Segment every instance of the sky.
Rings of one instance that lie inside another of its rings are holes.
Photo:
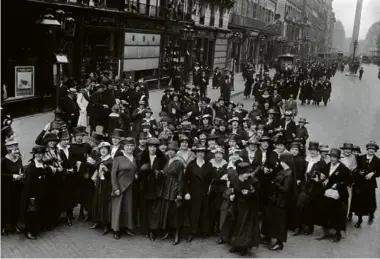
[[[333,10],[335,14],[336,19],[341,21],[343,24],[345,29],[346,37],[352,37],[352,34],[355,16],[356,4],[357,0],[333,0]],[[380,21],[380,0],[363,0],[363,7],[361,17],[361,21],[359,35],[359,39],[365,39],[368,30],[373,23]]]

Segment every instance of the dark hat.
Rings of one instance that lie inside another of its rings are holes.
[[[281,134],[281,137],[280,135],[276,141],[276,145],[285,145],[286,144],[286,140]]]
[[[330,150],[328,145],[320,145],[319,150],[321,152],[329,152]]]
[[[167,148],[169,150],[173,150],[177,151],[179,149],[178,147],[178,143],[175,141],[170,141]]]
[[[248,144],[258,145],[262,144],[255,139],[257,138],[251,138],[248,140]]]
[[[60,140],[69,139],[71,139],[70,135],[68,131],[69,130],[64,130],[60,132],[59,135]]]
[[[206,152],[207,148],[206,150],[206,147],[199,145],[196,146],[191,149],[195,152]]]
[[[233,101],[229,101],[231,102],[228,102],[228,106],[232,104],[235,109],[236,105]]]
[[[110,135],[111,138],[115,138],[120,139],[124,138],[125,134],[124,130],[120,129],[114,129]]]
[[[87,135],[86,128],[87,127],[79,126],[78,127],[74,127],[73,130],[73,132],[74,136],[79,135],[83,135],[81,136]]]
[[[149,138],[146,143],[148,145],[153,145],[157,146],[160,145],[160,142],[157,138],[153,137],[151,138]]]
[[[267,135],[265,135],[261,137],[259,141],[262,142],[266,142],[264,141],[270,142],[272,139]]]
[[[139,135],[139,139],[147,139],[148,138],[148,134],[145,132],[140,132]]]
[[[340,150],[336,148],[332,148],[328,154],[329,156],[333,156],[339,159],[341,158],[341,150]]]
[[[126,138],[122,141],[123,146],[124,145],[134,145],[136,144],[135,139],[131,137],[128,137]]]
[[[210,104],[211,99],[207,97],[203,98],[203,101],[208,104],[209,102]]]
[[[51,133],[47,133],[44,138],[44,142],[47,143],[51,141],[54,141],[59,142],[59,138],[58,138],[57,134]]]
[[[165,116],[161,118],[161,122],[163,122],[172,123],[172,119],[170,117],[166,116]]]
[[[237,140],[239,137],[239,135],[234,133],[230,133],[232,134],[229,134],[228,139],[231,140],[237,141]]]
[[[165,138],[160,138],[159,141],[160,141],[160,145],[166,145],[167,147],[168,143],[168,140]]]
[[[309,144],[308,150],[319,150],[319,142],[310,141]]]
[[[263,124],[259,124],[256,126],[256,130],[263,129],[261,130],[266,130],[266,126]]]
[[[237,163],[236,167],[237,171],[236,169],[238,175],[244,174],[245,173],[249,173],[251,171],[251,167],[250,167],[249,163],[245,162],[241,162]]]
[[[141,124],[141,128],[144,129],[150,129],[151,126],[149,122],[145,122]]]
[[[212,133],[208,135],[207,139],[210,140],[215,140],[219,137],[213,133]]]
[[[103,141],[104,139],[104,135],[103,134],[98,132],[94,132],[93,134],[93,138],[98,141]]]
[[[187,143],[189,140],[189,138],[187,136],[183,135],[184,136],[180,136],[179,141],[179,143],[186,141]]]
[[[34,146],[32,149],[32,152],[30,153],[34,154],[38,153],[42,154],[46,152],[46,147],[41,145],[36,145],[38,146]]]
[[[339,149],[348,149],[352,150],[354,146],[352,143],[344,143],[342,147]]]
[[[291,148],[295,148],[300,149],[300,143],[296,142],[292,142],[289,147],[291,150]]]
[[[153,114],[153,113],[150,107],[146,107],[148,108],[144,109],[144,113],[143,111],[144,114],[149,113]]]
[[[367,151],[369,149],[375,149],[373,150],[378,151],[379,149],[378,143],[377,145],[375,141],[370,141],[366,146]]]
[[[7,150],[11,150],[19,147],[19,143],[16,141],[8,141],[10,142],[6,142],[5,145],[5,146]]]
[[[360,153],[358,154],[361,154],[361,150],[360,146],[356,145],[355,146],[354,144],[353,151],[356,151]]]
[[[300,118],[298,122],[298,123],[302,123],[307,124],[310,122],[307,122],[306,118]]]

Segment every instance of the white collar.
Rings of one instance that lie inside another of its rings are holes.
[[[15,163],[16,162],[20,159],[20,157],[15,160],[14,161],[8,153],[5,157],[9,160]]]
[[[68,145],[65,147],[62,146],[61,143],[58,143],[57,148],[60,150],[68,150],[70,146],[71,145]]]
[[[35,166],[37,168],[44,168],[44,164],[42,162],[38,162],[35,158],[34,160]]]

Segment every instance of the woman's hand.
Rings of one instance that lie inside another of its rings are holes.
[[[241,191],[243,195],[246,195],[250,192],[248,190],[244,189]]]
[[[121,192],[120,194],[120,190],[115,190],[114,193],[116,196],[120,196]]]
[[[184,200],[190,200],[191,198],[190,194],[188,193],[187,193],[184,198],[186,199]]]
[[[230,201],[234,201],[235,197],[235,195],[233,194],[231,195],[230,196]]]
[[[374,172],[370,172],[372,173],[367,174],[365,177],[366,180],[370,180],[374,175]]]

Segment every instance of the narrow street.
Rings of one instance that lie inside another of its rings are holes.
[[[36,241],[27,240],[23,235],[13,234],[2,238],[1,257],[233,257],[237,255],[228,253],[228,246],[216,244],[217,238],[213,237],[206,239],[195,239],[192,243],[188,243],[183,240],[179,245],[173,247],[170,240],[151,242],[140,234],[133,237],[123,237],[119,240],[115,240],[112,235],[102,236],[101,232],[88,229],[90,223],[81,223],[74,219],[73,227],[61,226],[52,232],[42,233]],[[338,72],[332,81],[333,87],[331,99],[327,106],[299,106],[299,117],[306,117],[310,123],[308,127],[311,139],[333,147],[339,147],[344,142],[352,142],[361,146],[363,152],[365,152],[365,144],[372,140],[380,142],[380,81],[377,77],[377,67],[372,65],[364,67],[364,76],[362,80]],[[314,239],[322,233],[318,227],[312,236],[302,236],[294,237],[289,233],[288,241],[282,252],[272,252],[262,246],[253,250],[253,257],[380,257],[380,217],[378,212],[372,226],[366,225],[367,217],[361,229],[354,229],[353,223],[349,223],[347,233],[339,244],[328,241],[317,241]],[[243,100],[246,109],[250,109],[253,101]],[[241,95],[234,97],[234,101],[240,101],[244,98]],[[380,192],[378,188],[377,193],[379,208]]]

